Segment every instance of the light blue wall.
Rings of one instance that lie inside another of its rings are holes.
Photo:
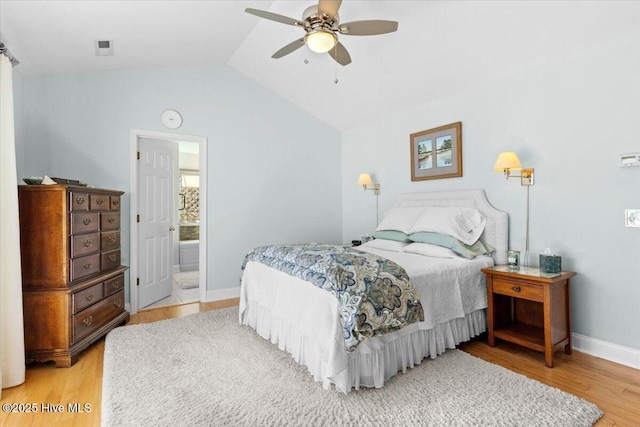
[[[19,66],[14,66],[12,69],[13,91],[14,107],[14,126],[15,140],[18,141],[22,140],[23,136],[23,130],[24,116],[23,112],[24,98],[23,92],[24,88],[24,81]],[[21,178],[26,176],[20,175],[20,173],[24,168],[24,158],[25,156],[24,147],[17,144],[16,147],[16,165],[18,173],[18,183],[22,183]]]
[[[25,77],[23,100],[23,133],[16,141],[20,151],[25,153],[25,161],[18,172],[20,177],[44,174],[81,180],[97,187],[123,190],[128,193],[123,197],[123,264],[129,263],[130,130],[134,128],[164,131],[160,118],[163,111],[169,108],[177,109],[183,115],[183,125],[176,132],[208,138],[208,290],[239,286],[240,269],[244,254],[254,246],[272,243],[315,241],[334,243],[341,242],[341,153],[339,133],[226,65],[172,69],[151,69],[98,74]]]
[[[640,167],[623,169],[616,165],[617,154],[640,150],[640,33],[560,59],[552,63],[509,76],[479,90],[426,104],[388,119],[343,133],[343,241],[371,233],[375,220],[375,199],[356,185],[358,174],[368,172],[383,186],[380,198],[381,214],[390,207],[398,193],[473,188],[484,188],[493,205],[510,214],[510,248],[524,250],[526,190],[516,178],[506,182],[502,174],[493,172],[493,165],[501,151],[516,151],[525,167],[535,167],[535,184],[531,189],[531,262],[536,266],[538,254],[548,246],[562,255],[562,268],[579,273],[572,283],[573,332],[640,350],[640,228],[624,228],[624,208],[640,208]],[[462,122],[463,156],[463,177],[417,182],[410,182],[409,134],[458,121]]]

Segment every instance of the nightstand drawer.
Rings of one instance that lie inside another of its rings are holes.
[[[493,292],[499,294],[535,301],[542,302],[543,300],[543,287],[532,284],[521,283],[517,281],[505,280],[498,277],[493,277]]]

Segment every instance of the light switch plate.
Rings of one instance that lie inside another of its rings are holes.
[[[628,227],[640,227],[640,209],[626,209],[625,212],[625,226]]]

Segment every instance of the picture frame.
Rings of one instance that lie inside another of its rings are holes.
[[[462,177],[462,125],[460,121],[432,129],[410,134],[410,141],[411,181],[416,181],[457,177]]]
[[[640,227],[640,209],[626,209],[625,212],[625,226],[628,227]]]

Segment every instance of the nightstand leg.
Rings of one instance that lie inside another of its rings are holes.
[[[547,367],[552,368],[553,366],[553,348],[549,349],[545,349],[545,363]]]
[[[494,309],[495,311],[494,302],[494,296],[492,290],[492,277],[487,277],[488,301],[487,313],[488,333],[488,343],[490,347],[495,347],[495,338],[494,334],[495,322],[495,318]]]

